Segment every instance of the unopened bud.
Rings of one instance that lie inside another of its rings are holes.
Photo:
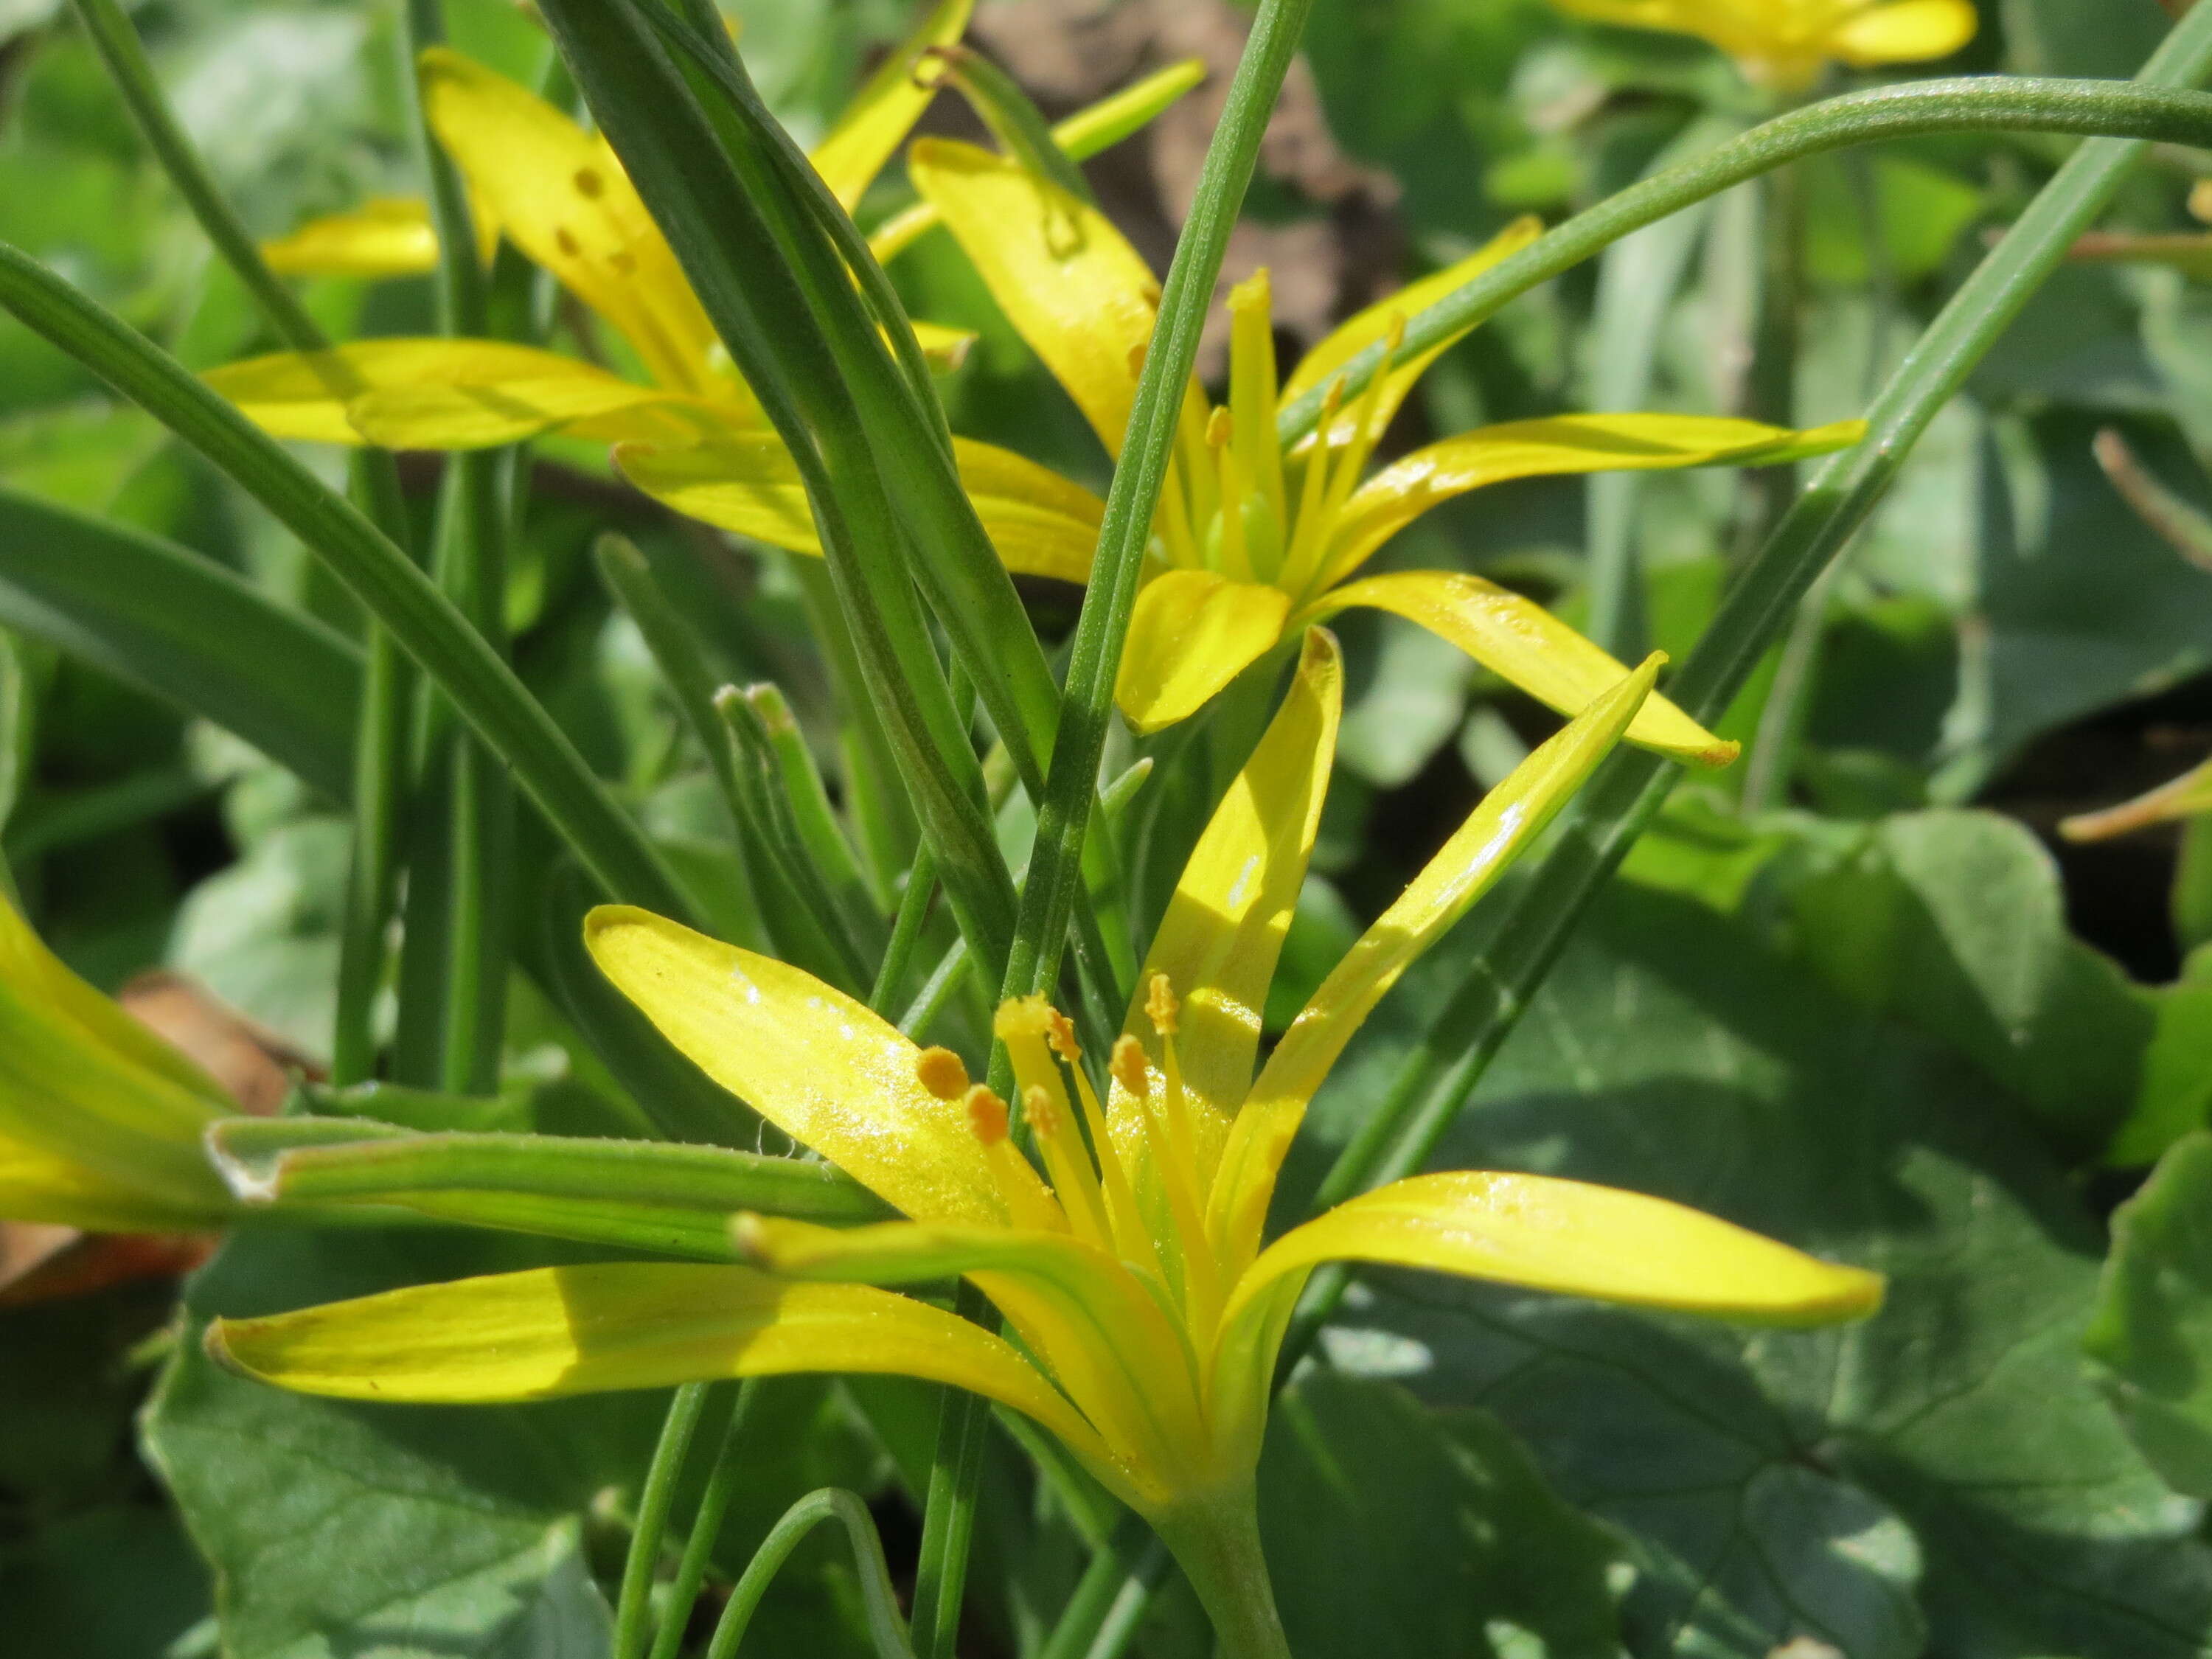
[[[915,1061],[915,1074],[923,1087],[933,1097],[943,1101],[957,1100],[969,1090],[970,1078],[960,1056],[948,1048],[934,1046],[920,1050]]]

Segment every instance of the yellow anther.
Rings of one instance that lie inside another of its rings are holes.
[[[1023,1102],[1026,1122],[1041,1144],[1058,1139],[1062,1128],[1060,1115],[1057,1106],[1046,1089],[1038,1085],[1032,1085],[1023,1091]]]
[[[1141,1102],[1149,1096],[1151,1084],[1150,1069],[1141,1045],[1133,1036],[1125,1034],[1117,1038],[1110,1057],[1109,1068],[1115,1081],[1133,1097]]]
[[[1205,434],[1207,446],[1217,450],[1221,449],[1230,442],[1233,428],[1233,416],[1230,409],[1225,406],[1213,408],[1208,417]]]
[[[1025,1038],[1042,1039],[1048,1036],[1056,1012],[1042,996],[1032,995],[1006,1000],[1000,1005],[994,1018],[994,1031],[1001,1042],[1012,1044]]]
[[[1164,973],[1156,973],[1150,981],[1147,993],[1146,1012],[1158,1032],[1164,1037],[1175,1036],[1178,1030],[1180,1005],[1168,975]]]
[[[1272,307],[1270,270],[1264,266],[1258,269],[1246,280],[1235,285],[1228,296],[1228,306],[1233,315],[1255,311],[1264,317],[1271,317]]]
[[[1009,1133],[1009,1112],[1006,1103],[988,1086],[978,1085],[967,1091],[963,1104],[976,1139],[988,1147],[1005,1143]]]
[[[1071,1018],[1057,1008],[1049,1010],[1050,1020],[1048,1030],[1048,1036],[1052,1047],[1060,1058],[1073,1066],[1079,1060],[1081,1052],[1074,1024]]]
[[[969,1091],[971,1081],[963,1060],[955,1052],[942,1047],[932,1047],[922,1049],[916,1057],[915,1073],[922,1086],[934,1097],[947,1102],[960,1098]]]

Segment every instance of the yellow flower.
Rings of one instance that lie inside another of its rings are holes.
[[[892,1371],[968,1389],[1035,1419],[1170,1544],[1238,1653],[1281,1651],[1254,1633],[1274,1619],[1252,1604],[1254,1475],[1285,1322],[1311,1270],[1334,1259],[1431,1269],[1524,1287],[1755,1322],[1799,1326],[1862,1316],[1878,1306],[1883,1283],[1668,1201],[1560,1179],[1475,1171],[1419,1175],[1354,1200],[1265,1245],[1261,1233],[1278,1173],[1308,1103],[1371,1007],[1545,826],[1620,737],[1649,693],[1659,659],[1624,678],[1492,793],[1322,984],[1255,1075],[1266,994],[1310,854],[1334,750],[1343,674],[1334,639],[1313,629],[1284,705],[1199,842],[1160,926],[1122,1034],[1109,1056],[1080,1054],[1070,1021],[1037,998],[1006,1004],[996,1018],[1042,1174],[1011,1138],[1015,1113],[947,1050],[921,1048],[864,1006],[800,971],[627,907],[599,909],[586,925],[594,958],[671,1042],[776,1125],[871,1188],[908,1218],[844,1231],[750,1215],[734,1231],[754,1267],[629,1264],[553,1269],[422,1287],[213,1328],[211,1349],[234,1367],[296,1390],[381,1401],[494,1401],[792,1370]],[[1003,1313],[1012,1340],[884,1287],[930,1284],[967,1276]]]
[[[1786,461],[1850,444],[1863,432],[1858,422],[1799,433],[1740,420],[1653,414],[1572,416],[1490,427],[1430,445],[1361,480],[1375,445],[1418,379],[1450,341],[1392,361],[1357,398],[1338,398],[1343,366],[1368,345],[1397,339],[1406,317],[1533,240],[1538,227],[1524,222],[1472,257],[1354,318],[1311,351],[1279,389],[1265,273],[1233,294],[1230,401],[1215,409],[1194,380],[1188,389],[1117,685],[1117,703],[1139,733],[1184,720],[1270,648],[1350,606],[1375,606],[1423,624],[1559,712],[1573,714],[1628,671],[1607,653],[1528,600],[1474,575],[1437,571],[1355,577],[1364,562],[1407,523],[1448,499],[1491,483],[1538,475]],[[1157,315],[1158,288],[1140,257],[1101,214],[1008,160],[966,144],[923,139],[909,151],[909,175],[957,238],[1006,315],[1070,394],[1110,453],[1118,454]],[[715,449],[623,446],[617,459],[631,482],[682,511],[732,529],[749,529],[762,511],[738,458]],[[1024,489],[1038,526],[1078,520],[1093,538],[1103,504],[1081,487],[1034,467],[1003,480],[1002,525]],[[1630,739],[1682,758],[1724,765],[1737,750],[1655,696],[1631,728]],[[1329,387],[1325,446],[1309,439],[1285,454],[1275,436],[1278,400]],[[1039,535],[1056,556],[1031,557],[1009,537],[999,545],[1010,567],[1036,574],[1088,575],[1089,540],[1073,565],[1057,557],[1069,538]]]
[[[1554,0],[1565,11],[1607,23],[1698,35],[1732,56],[1752,81],[1787,91],[1810,86],[1831,61],[1862,69],[1945,58],[1966,46],[1976,34],[1978,17],[1969,0]]]
[[[14,907],[0,896],[0,1218],[120,1232],[174,1231],[219,1225],[233,1208],[228,1194],[202,1152],[202,1133],[210,1122],[236,1113],[235,1103],[192,1062],[67,969],[42,943]]]
[[[304,441],[441,451],[496,447],[553,430],[602,441],[705,447],[745,497],[744,511],[717,520],[793,552],[819,553],[815,526],[796,465],[732,365],[676,258],[607,143],[520,85],[450,50],[432,48],[419,61],[427,118],[465,180],[480,235],[504,235],[621,337],[646,376],[642,382],[561,353],[492,340],[404,337],[365,340],[317,354],[277,353],[226,366],[204,379],[273,435]],[[1011,565],[1080,578],[1097,531],[1087,495],[1011,452],[956,438],[956,461],[986,531]],[[817,170],[848,211],[856,204],[935,95],[936,80],[916,73],[926,55],[960,39],[974,0],[944,0],[885,63],[811,155]],[[280,270],[373,275],[428,269],[436,259],[435,239],[422,204],[386,200],[308,226],[268,250]],[[1054,137],[1074,155],[1091,154],[1139,127],[1197,82],[1197,64],[1176,64],[1060,124]],[[902,215],[878,235],[877,252],[888,258],[935,222],[927,210]],[[971,337],[924,323],[915,332],[934,361],[956,362]]]

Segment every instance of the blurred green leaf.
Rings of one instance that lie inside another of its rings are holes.
[[[1398,1388],[1316,1370],[1285,1393],[1275,1406],[1260,1480],[1264,1541],[1287,1635],[1301,1659],[1505,1659],[1535,1652],[1552,1659],[1613,1659],[1620,1646],[1607,1571],[1622,1553],[1621,1542],[1555,1496],[1515,1437],[1484,1411],[1431,1412]]]
[[[2212,1498],[2212,1135],[2199,1131],[2174,1143],[2142,1188],[2115,1213],[2113,1243],[2084,1347],[2108,1370],[2113,1406],[2142,1453],[2175,1490],[2196,1498]]]
[[[1656,1192],[1891,1277],[1889,1305],[1868,1323],[1820,1335],[1728,1332],[1397,1275],[1324,1340],[1340,1368],[1362,1355],[1435,1404],[1481,1404],[1525,1439],[1565,1497],[1629,1534],[1642,1576],[1623,1610],[1632,1651],[1765,1658],[1801,1636],[1861,1659],[1996,1659],[2063,1653],[2081,1659],[2174,1659],[2212,1651],[2212,1551],[2196,1537],[2197,1510],[2166,1493],[2083,1374],[2076,1346],[2095,1292],[2098,1232],[1999,1091],[1896,1024],[1864,1013],[1765,950],[1756,932],[1689,901],[1616,887],[1568,951],[1438,1158],[1440,1166],[1539,1170]],[[1318,1125],[1340,1136],[1366,1102],[1356,1062],[1325,1098]]]
[[[350,842],[349,826],[336,817],[314,817],[278,826],[246,850],[245,857],[195,887],[179,913],[167,957],[169,965],[205,984],[219,999],[276,1033],[308,1056],[329,1054],[342,899]]]
[[[191,550],[0,489],[0,618],[227,727],[332,798],[342,800],[350,793],[350,757],[362,668],[356,647],[333,631],[270,601],[244,580]]]
[[[198,1337],[210,1315],[259,1313],[432,1278],[529,1266],[549,1259],[543,1246],[438,1233],[398,1237],[354,1231],[331,1236],[264,1232],[234,1238],[190,1288],[184,1336],[145,1420],[146,1442],[200,1550],[217,1573],[223,1650],[232,1659],[335,1659],[372,1652],[386,1659],[593,1659],[607,1651],[611,1620],[583,1555],[584,1511],[601,1488],[632,1479],[651,1444],[658,1400],[643,1395],[484,1411],[343,1406],[284,1393],[218,1370],[202,1353]]]
[[[46,1527],[15,1546],[0,1549],[0,1600],[9,1609],[8,1642],[19,1653],[69,1654],[74,1659],[163,1659],[186,1648],[189,1636],[210,1611],[210,1588],[207,1572],[173,1516],[151,1506],[116,1503],[87,1510]]]

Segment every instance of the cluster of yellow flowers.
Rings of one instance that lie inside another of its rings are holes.
[[[595,912],[587,929],[595,960],[674,1045],[781,1128],[865,1183],[908,1218],[845,1231],[745,1215],[734,1235],[750,1265],[605,1264],[438,1285],[215,1329],[229,1363],[290,1389],[388,1401],[495,1401],[790,1370],[891,1370],[969,1388],[1034,1419],[1188,1556],[1247,1510],[1273,1369],[1291,1309],[1318,1263],[1349,1258],[1718,1316],[1791,1324],[1859,1316],[1879,1304],[1881,1282],[1659,1200],[1528,1175],[1458,1172],[1402,1180],[1263,1243],[1277,1174],[1308,1103],[1369,1010],[1543,828],[1617,741],[1712,765],[1735,751],[1653,690],[1656,659],[1633,672],[1524,599],[1462,572],[1359,573],[1397,532],[1438,502],[1501,479],[1616,469],[1784,463],[1855,442],[1856,424],[1802,432],[1674,413],[1559,416],[1449,436],[1370,473],[1381,434],[1445,343],[1401,350],[1407,318],[1537,234],[1519,224],[1472,256],[1352,319],[1280,377],[1264,271],[1235,290],[1227,402],[1188,386],[1116,696],[1140,734],[1180,721],[1278,647],[1297,656],[1290,690],[1184,870],[1111,1053],[1084,1054],[1066,1019],[1040,1000],[1008,1003],[997,1018],[1017,1085],[1011,1102],[805,972],[629,908]],[[624,477],[677,511],[803,555],[819,551],[797,471],[723,349],[670,248],[604,140],[512,82],[442,49],[420,65],[429,120],[465,178],[480,228],[541,264],[612,332],[632,374],[554,350],[488,340],[385,339],[234,364],[209,379],[270,431],[299,440],[463,450],[558,432],[608,443]],[[1328,619],[1360,605],[1411,618],[1572,719],[1490,796],[1347,955],[1261,1063],[1260,1014],[1314,842],[1336,745],[1343,673]],[[199,1142],[228,1106],[219,1091],[53,960],[13,910],[0,905],[0,1214],[123,1230],[219,1226],[231,1205]],[[920,204],[877,236],[885,258],[940,223],[1108,448],[1121,445],[1159,294],[1146,264],[1098,211],[1008,158],[963,143],[921,141],[908,157]],[[1962,0],[1559,0],[1584,16],[1705,35],[1765,82],[1801,84],[1828,60],[1867,64],[1942,55],[1972,33]],[[1103,507],[1088,489],[1002,447],[957,440],[959,469],[1009,569],[1085,581]],[[963,33],[970,0],[945,0],[814,153],[815,165],[848,209],[890,161],[934,93],[916,66]],[[378,275],[426,270],[440,253],[420,205],[382,201],[305,228],[270,250],[284,270]],[[1079,156],[1133,129],[1191,83],[1180,68],[1061,125],[1055,139]],[[1009,1339],[890,1288],[969,1277],[1004,1314]],[[1318,391],[1326,411],[1316,433],[1287,447],[1278,437],[1278,403]],[[1385,368],[1347,397],[1345,365],[1380,342]],[[963,337],[925,329],[925,345],[950,359]]]

